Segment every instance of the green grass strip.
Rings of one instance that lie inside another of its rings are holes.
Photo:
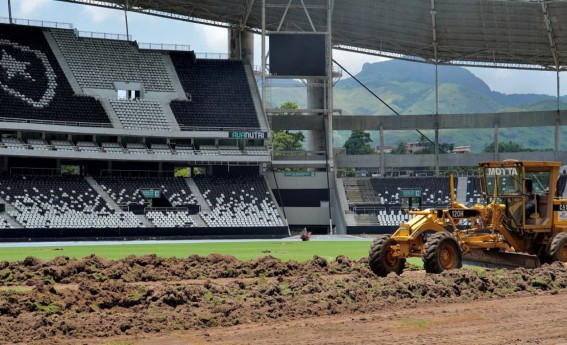
[[[118,259],[126,257],[132,254],[138,256],[146,254],[155,254],[161,257],[172,257],[185,258],[194,254],[204,256],[214,253],[231,255],[241,260],[250,260],[269,255],[285,261],[289,260],[304,261],[311,260],[315,254],[329,260],[333,260],[341,254],[355,260],[367,256],[371,243],[362,241],[312,241],[306,242],[270,241],[268,242],[223,242],[201,243],[175,243],[127,244],[72,246],[13,248],[0,248],[0,261],[19,261],[28,256],[33,256],[46,261],[58,256],[67,256],[73,258],[82,258],[92,254],[109,259]]]

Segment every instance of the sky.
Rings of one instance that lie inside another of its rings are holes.
[[[134,13],[128,13],[129,32],[133,39],[139,42],[189,45],[197,53],[228,53],[228,34],[226,29],[151,16]],[[51,0],[12,0],[12,17],[17,18],[71,23],[76,30],[85,31],[126,34],[124,12],[120,11],[91,6],[67,3]],[[519,93],[529,93],[557,95],[556,72],[525,71],[506,69],[480,68],[467,68],[473,73],[487,83],[492,90],[508,94]],[[360,72],[364,64],[387,60],[384,58],[370,55],[334,50],[333,55],[334,59],[354,74]],[[255,36],[255,64],[260,65],[261,40],[260,36]],[[0,0],[0,17],[8,18],[8,0]],[[563,72],[561,76],[561,95],[567,95],[567,73]]]

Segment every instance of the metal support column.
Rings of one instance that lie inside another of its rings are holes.
[[[126,38],[129,42],[130,38],[129,33],[128,19],[127,15],[128,7],[128,0],[126,0],[126,3],[124,9],[125,22],[126,30]]]
[[[494,126],[494,161],[498,161],[499,159],[499,124],[497,121]]]
[[[8,0],[8,6],[9,20],[9,24],[13,24],[12,17],[11,0]]]
[[[384,177],[385,173],[385,157],[384,138],[384,129],[383,125],[380,125],[379,130],[380,150],[380,176]]]
[[[437,122],[435,124],[435,166],[436,176],[439,176],[439,166],[440,162],[439,151],[439,126]]]
[[[261,93],[263,110],[265,113],[266,107],[266,18],[265,20],[266,7],[265,0],[262,0],[262,5],[261,3],[262,8],[261,23],[262,27],[261,34],[261,65],[262,73],[261,77],[262,87]]]
[[[557,84],[557,115],[555,129],[554,144],[555,158],[556,160],[560,160],[560,147],[561,149],[560,140],[560,86],[560,78],[559,69],[557,69],[556,76],[557,76],[556,80]]]

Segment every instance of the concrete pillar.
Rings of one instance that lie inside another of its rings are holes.
[[[323,77],[319,79],[316,79],[309,82],[307,88],[307,109],[325,109],[325,90],[323,86],[325,81]],[[318,130],[316,131],[307,131],[306,142],[308,151],[325,151],[325,134],[323,130]],[[315,115],[325,116],[323,113],[316,113]]]
[[[254,35],[252,32],[244,31],[237,29],[229,29],[228,32],[229,37],[228,42],[229,48],[228,46],[229,58],[232,60],[241,60],[247,62],[252,66],[254,62]]]

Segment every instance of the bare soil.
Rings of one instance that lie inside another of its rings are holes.
[[[192,256],[184,259],[164,258],[149,255],[113,261],[93,256],[78,260],[61,257],[45,262],[29,257],[21,262],[0,262],[0,343],[59,344],[264,344],[268,343],[325,344],[369,344],[396,340],[411,344],[433,343],[438,344],[567,344],[564,326],[567,322],[567,267],[557,263],[536,269],[492,270],[480,271],[468,269],[455,270],[436,275],[409,270],[400,276],[376,277],[368,268],[366,259],[353,261],[341,256],[330,262],[318,256],[305,263],[286,262],[270,257],[249,261],[240,261],[231,256],[212,255],[205,257]]]

